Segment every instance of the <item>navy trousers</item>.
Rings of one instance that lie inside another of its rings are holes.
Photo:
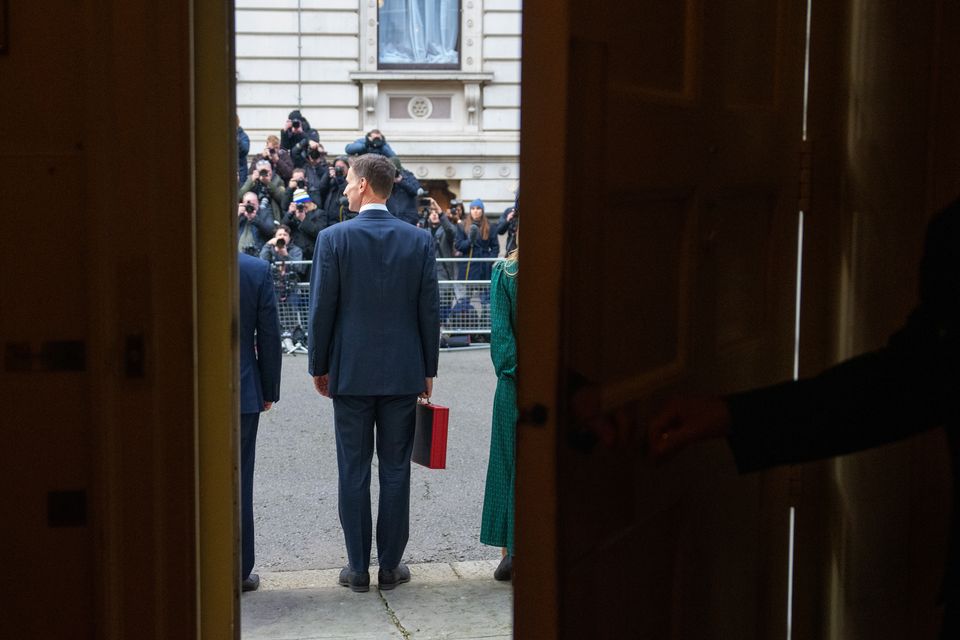
[[[260,413],[241,413],[241,450],[240,457],[241,493],[241,579],[248,578],[253,569],[255,556],[254,551],[253,487],[256,441]]]
[[[372,533],[370,487],[372,455],[376,447],[379,473],[379,498],[376,535],[379,567],[392,570],[400,564],[409,535],[410,460],[415,427],[416,395],[399,396],[335,396],[333,400],[339,479],[339,514],[351,570],[364,572],[369,570]]]

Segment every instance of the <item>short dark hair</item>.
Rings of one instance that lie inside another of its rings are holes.
[[[281,224],[276,227],[275,231],[275,235],[278,230],[284,230],[288,235],[292,235],[291,227],[285,224]]]
[[[365,178],[375,194],[383,198],[387,198],[391,195],[396,174],[396,170],[393,164],[387,157],[377,154],[366,154],[353,159],[351,167],[357,179]]]

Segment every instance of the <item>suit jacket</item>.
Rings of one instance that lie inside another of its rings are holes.
[[[425,388],[425,377],[436,377],[439,355],[439,300],[433,241],[428,233],[397,219],[386,210],[368,209],[353,219],[327,228],[319,234],[313,257],[309,341],[309,371],[314,376],[329,374],[330,395],[401,395],[421,393]]]
[[[263,410],[264,403],[279,401],[281,370],[281,335],[274,286],[269,263],[241,252],[238,256],[239,266],[239,293],[240,387],[241,413],[258,413]]]
[[[920,303],[910,316],[905,326],[892,336],[885,347],[838,364],[815,377],[733,395],[727,399],[732,419],[729,440],[739,471],[751,471],[788,463],[803,462],[852,452],[891,442],[933,427],[946,426],[953,462],[954,486],[954,522],[945,584],[946,590],[960,590],[960,528],[957,521],[960,496],[960,405],[956,400],[960,383],[960,199],[935,216],[929,225],[920,274]]]

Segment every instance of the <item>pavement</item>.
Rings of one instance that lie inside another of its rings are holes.
[[[337,514],[337,478],[331,404],[317,395],[306,372],[306,357],[284,356],[281,401],[260,419],[254,489],[254,508],[257,557],[254,571],[261,576],[260,590],[241,595],[242,640],[397,639],[491,640],[512,637],[512,587],[491,577],[500,559],[500,550],[478,542],[488,450],[492,401],[496,380],[487,350],[441,353],[439,374],[434,387],[434,402],[451,407],[446,470],[431,470],[412,465],[410,539],[403,559],[411,569],[411,582],[381,593],[376,587],[376,565],[371,567],[371,590],[358,594],[336,584],[339,572],[346,560]],[[378,493],[375,457],[371,490],[375,506]],[[371,561],[376,563],[375,544]]]
[[[258,591],[243,594],[241,602],[242,640],[441,640],[495,640],[512,638],[512,584],[495,581],[492,576],[498,560],[411,564],[411,581],[386,592],[376,588],[377,567],[371,567],[371,587],[368,593],[355,593],[337,584],[339,569],[310,570],[260,573],[261,585]]]

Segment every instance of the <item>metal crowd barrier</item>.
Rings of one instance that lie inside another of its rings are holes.
[[[448,280],[440,279],[439,284],[441,333],[450,336],[462,335],[489,336],[491,323],[490,312],[490,280]],[[310,265],[310,261],[288,261],[273,264],[275,290],[277,294],[279,316],[285,349],[288,352],[306,352],[307,334],[309,317],[310,281],[297,282],[291,267],[298,265]],[[473,264],[497,262],[503,258],[453,258],[441,259],[437,263],[462,263],[470,260]]]

